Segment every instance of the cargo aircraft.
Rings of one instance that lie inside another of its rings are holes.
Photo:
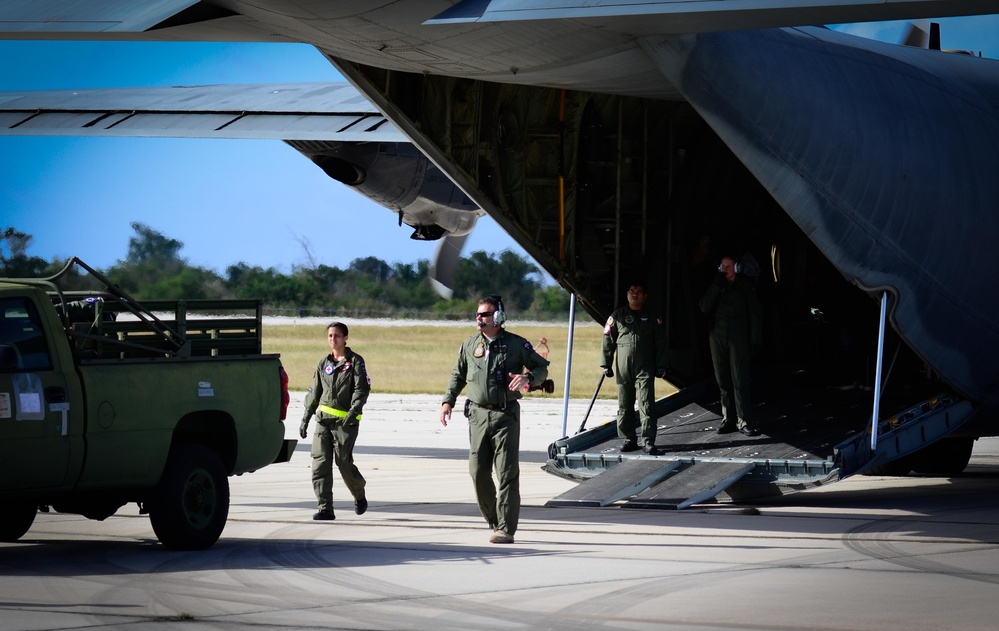
[[[552,502],[681,507],[712,498],[740,499],[804,488],[856,473],[957,473],[967,465],[975,437],[999,434],[997,271],[987,255],[999,236],[999,62],[936,48],[877,43],[816,25],[984,14],[995,10],[986,0],[926,0],[842,3],[830,0],[626,1],[419,0],[315,3],[298,0],[167,0],[143,3],[99,0],[92,2],[16,3],[0,8],[0,38],[303,42],[315,45],[374,108],[344,127],[343,147],[294,129],[278,134],[337,180],[355,185],[378,171],[371,156],[402,156],[406,142],[377,139],[388,123],[414,147],[411,163],[427,160],[409,182],[442,176],[424,209],[438,210],[443,198],[451,224],[386,203],[427,238],[466,234],[481,213],[488,213],[599,322],[620,304],[630,278],[642,277],[669,326],[670,380],[680,392],[657,403],[661,457],[620,455],[612,422],[565,437],[550,446],[549,471],[588,483],[606,480],[605,470],[630,481],[622,488],[580,492]],[[765,349],[757,359],[754,392],[765,434],[754,438],[717,436],[718,398],[712,391],[706,319],[696,305],[723,255],[735,256],[755,282],[764,307]],[[127,115],[111,107],[98,118],[83,113],[86,129],[127,125]],[[356,129],[373,132],[371,145],[346,136]]]

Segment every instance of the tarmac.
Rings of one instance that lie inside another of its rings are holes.
[[[5,630],[264,629],[436,630],[749,629],[892,630],[995,629],[999,603],[999,438],[980,439],[966,473],[952,478],[856,476],[825,487],[749,505],[702,504],[680,511],[620,508],[545,508],[544,503],[575,485],[540,470],[549,443],[562,435],[562,400],[526,398],[522,407],[522,519],[513,545],[488,544],[490,532],[478,512],[467,468],[467,424],[458,414],[446,429],[438,422],[439,396],[373,394],[366,407],[355,460],[367,480],[368,512],[358,517],[341,481],[334,482],[336,521],[315,523],[308,444],[300,444],[291,461],[230,479],[232,496],[228,523],[218,544],[203,552],[175,552],[164,549],[133,504],[103,522],[57,513],[41,514],[21,542],[0,545],[0,628]],[[303,395],[294,393],[285,434],[296,439]],[[574,434],[590,400],[573,400],[565,426]],[[596,402],[587,426],[611,419],[616,401]]]

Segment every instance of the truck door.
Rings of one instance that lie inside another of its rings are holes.
[[[80,442],[83,428],[71,426],[77,419],[82,420],[83,409],[69,410],[71,395],[68,389],[67,377],[57,364],[57,354],[52,352],[36,305],[27,297],[0,297],[0,491],[37,489],[57,487],[65,483],[71,456],[71,429]],[[74,366],[67,366],[70,378],[75,379]]]

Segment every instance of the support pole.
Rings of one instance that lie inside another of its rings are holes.
[[[567,437],[567,424],[569,397],[571,378],[571,368],[574,339],[574,326],[576,297],[574,293],[570,293],[569,324],[566,357],[566,364],[563,395],[562,432],[560,437]]]
[[[885,332],[886,313],[888,297],[887,292],[883,292],[881,300],[881,306],[877,355],[876,366],[876,374],[874,388],[874,398],[872,418],[871,437],[871,452],[875,451],[877,446],[878,430],[879,406],[881,395],[882,372]]]
[[[605,373],[602,373],[593,395],[586,413],[576,433],[581,433],[584,429],[590,413],[603,383],[605,379]]]

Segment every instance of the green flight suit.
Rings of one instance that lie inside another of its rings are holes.
[[[329,354],[318,362],[312,382],[305,398],[305,420],[309,419],[313,414],[317,415],[318,422],[314,433],[311,451],[312,460],[312,480],[320,511],[332,512],[332,468],[335,463],[346,486],[356,500],[365,496],[365,480],[354,463],[353,450],[358,434],[363,407],[370,393],[370,378],[367,374],[364,359],[347,347],[344,359],[338,362]]]
[[[723,424],[732,424],[732,397],[733,393],[737,418],[734,422],[738,428],[755,427],[750,394],[751,370],[751,355],[762,346],[761,307],[752,281],[739,273],[731,283],[720,275],[709,287],[699,303],[702,311],[711,316],[709,343],[716,381],[719,389]]]
[[[657,370],[668,368],[667,339],[662,317],[655,316],[644,306],[636,312],[625,306],[614,311],[605,324],[602,343],[602,367],[614,367],[618,397],[617,432],[619,437],[636,443],[635,405],[637,401],[643,444],[655,444],[657,432],[657,419],[653,418],[653,407],[655,402],[654,381]]]
[[[518,528],[520,506],[519,473],[520,409],[521,392],[508,390],[509,374],[521,374],[526,368],[530,375],[530,386],[538,386],[547,379],[549,362],[538,354],[527,340],[502,329],[492,342],[480,332],[467,338],[461,345],[442,403],[448,403],[454,410],[459,393],[468,384],[469,414],[469,467],[480,512],[492,529],[502,531],[512,536]],[[494,468],[498,482],[498,491],[492,477]]]

